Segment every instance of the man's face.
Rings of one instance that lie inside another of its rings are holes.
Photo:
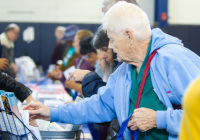
[[[129,64],[131,62],[135,60],[134,56],[136,56],[133,50],[134,50],[136,49],[132,47],[132,48],[130,47],[131,45],[130,41],[127,36],[123,35],[119,35],[109,30],[107,32],[108,36],[110,39],[109,44],[109,48],[112,49],[113,49],[113,51],[117,54],[117,58],[119,62],[125,62]]]
[[[88,54],[87,61],[94,67],[96,63],[97,59],[97,54],[93,52],[92,52]]]
[[[104,58],[106,62],[107,61],[109,64],[113,63],[113,53],[112,49],[109,49],[109,48],[105,46],[105,47],[99,49],[101,52],[101,57],[103,60]]]
[[[62,32],[58,30],[56,31],[55,32],[55,36],[57,40],[59,40],[64,36],[64,32]]]
[[[16,41],[19,35],[20,30],[18,29],[20,28],[14,28],[12,29],[7,32],[7,37],[8,35],[9,40],[13,42]]]
[[[110,37],[109,44],[109,48],[112,49],[113,49],[113,51],[117,54],[117,58],[119,62],[124,61],[122,60],[126,58],[126,49],[125,51],[126,47],[126,43],[124,39],[120,36],[111,31],[107,31],[108,35],[109,39]]]

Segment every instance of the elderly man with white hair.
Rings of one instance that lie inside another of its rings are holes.
[[[107,33],[110,39],[109,46],[111,48],[117,53],[118,60],[124,62],[109,78],[107,85],[99,89],[97,94],[78,103],[65,105],[58,108],[49,108],[40,103],[31,103],[23,109],[31,109],[30,113],[31,119],[40,119],[49,120],[52,122],[62,122],[74,124],[82,124],[92,122],[96,123],[107,122],[117,118],[121,127],[125,120],[128,120],[128,124],[123,137],[128,140],[132,138],[134,131],[137,132],[137,139],[177,139],[179,131],[182,114],[181,105],[185,90],[191,81],[195,79],[200,74],[200,58],[195,53],[184,47],[180,40],[175,37],[165,34],[159,29],[150,29],[149,21],[146,14],[136,5],[125,2],[119,2],[110,8],[103,18],[103,26]],[[84,77],[77,77],[74,73],[71,78],[77,81],[81,81]]]
[[[7,72],[13,77],[15,77],[17,72],[17,67],[15,63],[14,62],[14,47],[15,49],[14,43],[18,38],[20,30],[19,26],[17,24],[13,23],[12,23],[8,25],[5,30],[1,35],[0,33],[0,57],[3,58],[7,59],[9,63],[9,67],[7,68],[9,68]],[[5,68],[4,70],[6,70]]]

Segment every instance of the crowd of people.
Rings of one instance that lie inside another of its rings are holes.
[[[75,99],[77,95],[84,98],[81,102],[75,103],[69,103],[63,106],[56,108],[50,108],[35,100],[31,95],[31,90],[7,75],[0,73],[0,85],[1,89],[15,92],[17,98],[21,101],[27,100],[28,105],[24,109],[29,110],[30,120],[41,119],[53,122],[58,122],[74,124],[83,124],[88,123],[89,129],[93,126],[98,126],[99,133],[97,138],[93,133],[93,139],[102,139],[112,140],[120,137],[129,140],[133,139],[142,140],[155,140],[196,139],[200,137],[198,121],[200,121],[198,109],[199,84],[200,64],[200,57],[190,50],[184,47],[183,43],[177,38],[167,34],[158,28],[151,29],[149,20],[146,14],[139,6],[135,0],[103,0],[102,9],[104,15],[102,24],[95,33],[86,29],[80,29],[75,25],[70,25],[66,27],[60,26],[56,28],[55,33],[57,44],[51,56],[50,63],[56,67],[48,73],[47,77],[53,80],[60,80],[64,85],[68,93]],[[16,74],[17,69],[13,60],[14,56],[14,42],[17,38],[20,30],[16,24],[10,24],[5,31],[0,37],[0,70],[8,72],[13,78]],[[72,67],[76,69],[67,78],[64,73]]]

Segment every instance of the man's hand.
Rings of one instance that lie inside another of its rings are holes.
[[[62,72],[57,65],[56,69],[49,73],[48,73],[47,77],[53,79],[54,80],[58,80],[62,78]]]
[[[13,77],[17,77],[16,76],[18,69],[15,63],[14,62],[10,62],[12,63],[9,65],[10,72]]]
[[[135,109],[133,115],[132,115],[127,127],[131,127],[129,128],[134,131],[138,129],[142,132],[144,132],[153,128],[156,127],[156,111],[152,110],[153,109],[143,108],[137,108],[139,109]]]
[[[8,67],[9,63],[7,59],[5,58],[0,58],[0,70],[5,71]]]
[[[30,114],[29,121],[37,120],[35,119],[41,119],[45,120],[50,121],[50,111],[49,107],[46,106],[39,102],[31,102],[31,103],[25,106],[24,109],[25,110],[29,110],[29,116]]]
[[[78,84],[74,82],[76,81],[68,80],[70,81],[65,81],[65,87],[70,89],[74,89],[75,88],[75,84]]]
[[[69,80],[73,80],[77,82],[82,82],[86,74],[90,72],[89,70],[82,70],[78,69],[74,71],[67,79],[69,82]]]

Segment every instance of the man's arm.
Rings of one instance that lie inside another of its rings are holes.
[[[112,120],[116,117],[114,103],[114,93],[113,93],[115,82],[114,78],[111,75],[106,86],[100,88],[98,92],[98,94],[94,95],[90,98],[86,98],[83,100],[77,103],[70,103],[66,105],[62,106],[58,108],[49,108],[45,106],[40,103],[32,103],[26,106],[24,109],[28,109],[31,107],[36,106],[34,110],[34,108],[32,108],[33,110],[29,112],[31,118],[34,119],[43,118],[41,119],[49,120],[52,122],[62,122],[74,124],[82,124],[92,122],[96,123],[107,122]]]
[[[106,85],[106,81],[105,83],[102,79],[97,73],[93,72],[90,72],[86,74],[83,80],[82,85],[82,92],[85,98],[86,97],[90,97],[95,94],[97,94],[99,88]]]
[[[78,69],[76,70],[69,76],[67,81],[68,81],[73,80],[77,82],[82,83],[82,92],[85,98],[86,97],[91,97],[92,95],[97,94],[99,88],[106,85],[105,81],[104,83],[101,77],[99,77],[97,73],[88,71],[89,70],[82,70]],[[67,83],[69,82],[65,82]]]

